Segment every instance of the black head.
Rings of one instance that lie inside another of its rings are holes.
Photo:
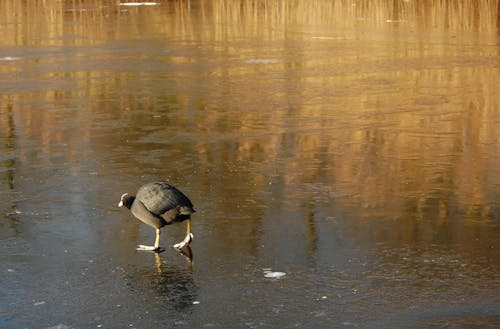
[[[121,198],[120,202],[118,203],[118,207],[120,207],[124,206],[129,209],[130,209],[135,199],[135,196],[131,196],[127,193],[126,193],[122,195]]]

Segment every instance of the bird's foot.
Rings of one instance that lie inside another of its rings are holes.
[[[184,240],[179,243],[173,245],[174,248],[178,250],[179,250],[186,246],[189,246],[190,243],[194,237],[195,236],[191,233],[189,233],[185,238]]]
[[[164,251],[160,248],[162,247],[149,246],[145,245],[138,245],[136,248],[137,251],[144,251],[159,252]]]
[[[176,249],[177,252],[184,257],[187,261],[191,263],[193,258],[192,250],[191,249],[188,244],[184,249]]]

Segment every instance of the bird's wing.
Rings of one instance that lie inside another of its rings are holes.
[[[161,215],[167,211],[176,207],[192,209],[192,204],[188,198],[179,190],[170,184],[160,182],[158,183],[152,183],[142,187],[137,193],[136,198],[142,202],[148,210],[157,215]]]

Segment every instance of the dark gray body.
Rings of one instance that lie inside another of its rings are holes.
[[[133,215],[146,224],[158,229],[174,222],[181,222],[190,218],[190,215],[195,212],[191,201],[179,190],[173,186],[165,182],[153,182],[142,186],[138,191],[133,202],[126,202],[125,204],[131,211]]]

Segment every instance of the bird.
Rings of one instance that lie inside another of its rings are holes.
[[[121,197],[117,207],[124,207],[129,209],[135,217],[156,230],[156,237],[154,246],[138,245],[135,250],[161,252],[159,244],[160,240],[160,229],[165,226],[178,222],[187,221],[187,233],[185,239],[178,243],[172,246],[180,251],[184,246],[189,246],[194,237],[191,231],[191,215],[196,212],[189,198],[182,192],[174,186],[166,182],[152,182],[144,185],[139,188],[135,196],[124,193]]]

